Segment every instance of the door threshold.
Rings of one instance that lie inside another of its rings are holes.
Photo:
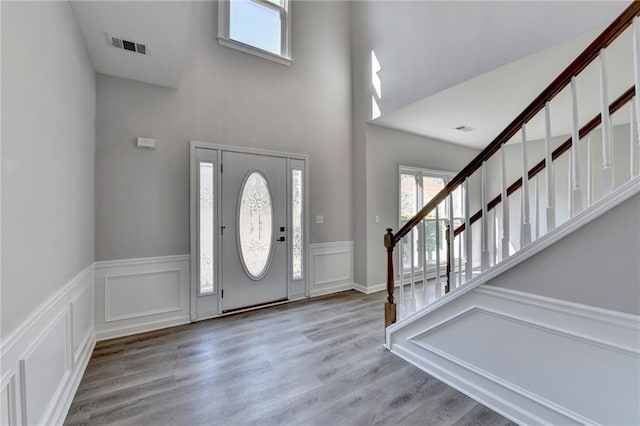
[[[221,315],[226,315],[244,312],[261,308],[279,305],[289,302],[289,298],[284,298],[276,300],[243,307],[226,310],[223,310]]]

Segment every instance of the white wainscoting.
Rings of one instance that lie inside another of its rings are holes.
[[[310,296],[313,297],[336,292],[353,289],[354,288],[353,277],[353,249],[354,245],[353,241],[310,244],[310,277],[311,283]]]
[[[95,262],[95,327],[97,340],[101,340],[164,328],[190,322],[189,307],[189,255],[171,256]]]
[[[2,376],[0,380],[0,424],[18,425],[43,424],[49,425],[62,424],[74,396],[92,352],[95,342],[93,318],[93,265],[90,265],[32,312],[24,323],[3,341],[1,353]]]
[[[388,330],[387,344],[394,353],[429,373],[515,421],[524,424],[640,424],[638,405],[640,398],[640,317],[490,286],[481,286],[466,295],[441,306],[403,328]]]

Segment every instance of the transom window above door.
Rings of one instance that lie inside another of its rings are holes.
[[[291,61],[290,50],[290,0],[221,0],[219,4],[218,31],[218,40],[222,45],[248,53],[286,65],[290,65]]]

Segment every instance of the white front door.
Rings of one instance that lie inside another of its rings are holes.
[[[191,320],[208,318],[237,310],[290,299],[299,299],[309,295],[306,278],[307,229],[308,225],[306,185],[307,158],[301,155],[252,150],[197,142],[191,142]]]
[[[222,273],[221,288],[221,309],[223,313],[229,311],[287,299],[287,159],[273,156],[224,151],[222,155],[223,170],[221,180],[222,185],[221,246]]]

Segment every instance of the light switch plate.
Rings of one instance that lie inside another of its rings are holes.
[[[324,222],[324,217],[321,215],[317,215],[316,218],[316,224],[323,224]]]

